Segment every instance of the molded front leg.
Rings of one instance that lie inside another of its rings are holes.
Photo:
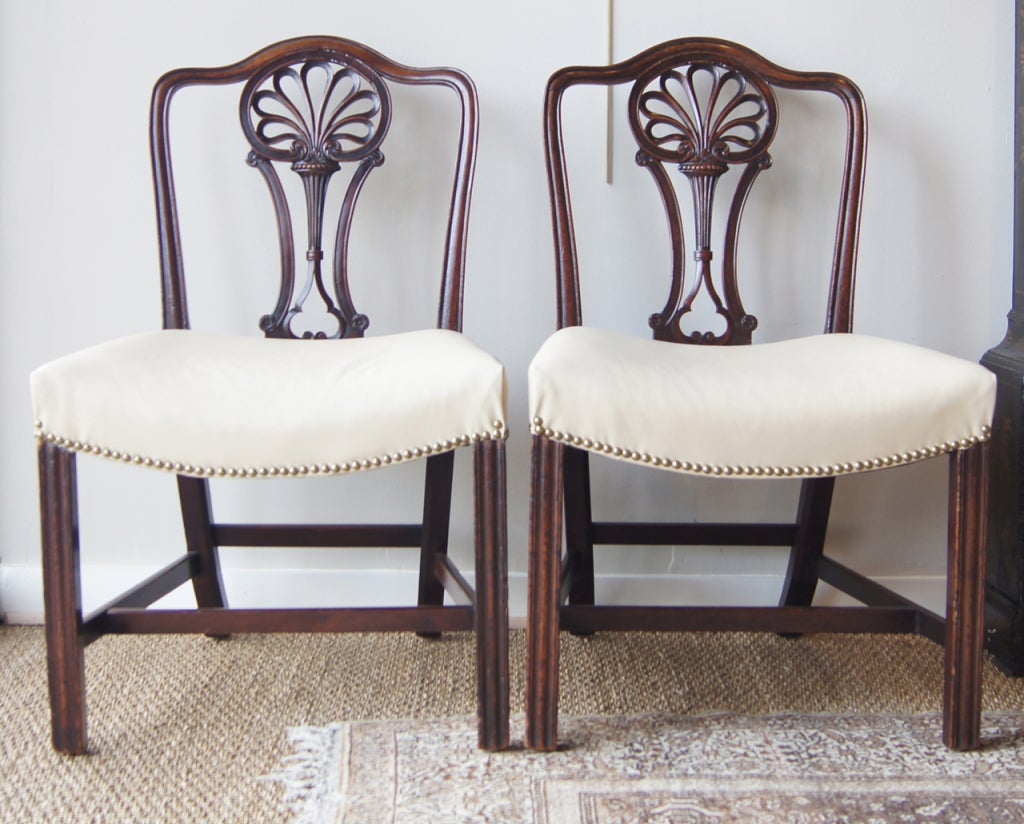
[[[557,721],[559,678],[559,615],[561,580],[562,446],[536,434],[532,441],[532,465],[528,596],[526,714],[526,745],[535,750],[552,751],[557,747]]]
[[[509,744],[508,604],[507,599],[507,511],[505,443],[502,439],[479,442],[474,448],[476,579],[476,597],[474,614],[477,656],[478,712],[478,744],[481,749],[493,751],[507,749]]]
[[[952,453],[950,457],[949,534],[948,554],[943,742],[955,751],[976,749],[980,744],[981,682],[983,655],[985,552],[986,541],[989,445],[985,443]]]
[[[39,469],[43,576],[48,675],[53,745],[58,752],[81,755],[87,748],[84,661],[76,490],[76,466],[74,453],[45,442],[39,446]]]

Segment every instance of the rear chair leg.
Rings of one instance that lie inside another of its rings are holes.
[[[564,450],[564,494],[566,549],[569,560],[569,574],[572,578],[567,600],[573,605],[591,605],[595,604],[594,579],[594,547],[592,539],[592,513],[589,462],[589,454],[585,451],[567,446]],[[592,633],[575,633],[587,636]]]
[[[975,749],[980,745],[981,683],[983,652],[985,549],[986,539],[989,445],[985,443],[952,453],[950,457],[949,522],[943,723],[943,741],[949,748],[960,751]]]
[[[478,743],[481,749],[492,751],[507,749],[509,745],[508,605],[507,600],[507,511],[505,441],[496,439],[479,442],[474,446],[475,562],[475,602],[474,617],[477,655]]]
[[[534,750],[551,751],[557,747],[557,721],[559,678],[559,617],[561,580],[562,496],[562,445],[536,434],[532,440],[532,478],[531,482],[527,641],[526,724],[526,746]]]
[[[196,557],[192,582],[198,608],[224,608],[226,604],[219,562],[218,549],[213,536],[212,510],[207,479],[178,475],[177,479],[187,550]]]
[[[74,453],[43,441],[39,447],[39,471],[43,578],[48,677],[52,727],[52,744],[59,753],[82,754],[87,750],[84,658],[76,488],[76,466]]]
[[[420,557],[418,595],[418,606],[443,606],[445,590],[436,573],[437,557],[447,555],[449,533],[454,461],[454,450],[428,457],[426,463],[422,538]],[[440,633],[418,632],[419,637],[432,638],[440,637]]]
[[[835,482],[833,477],[802,480],[796,523],[797,532],[791,552],[779,606],[811,606],[818,581],[818,564],[823,552]]]

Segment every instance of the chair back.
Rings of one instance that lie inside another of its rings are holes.
[[[280,285],[276,305],[258,323],[266,336],[280,338],[360,338],[371,321],[358,311],[349,289],[348,254],[353,215],[361,191],[370,173],[386,161],[383,149],[393,117],[390,84],[441,86],[454,90],[460,103],[461,121],[444,249],[437,326],[461,332],[463,282],[468,217],[478,129],[478,105],[474,86],[466,74],[449,68],[419,69],[401,65],[356,42],[334,37],[302,37],[274,44],[237,63],[225,67],[181,69],[167,73],[156,84],[152,98],[150,135],[160,243],[164,329],[190,327],[168,129],[171,97],[187,86],[242,84],[239,108],[241,130],[249,146],[247,161],[265,180],[275,212],[280,251]],[[303,328],[295,321],[311,301],[321,302],[326,320],[323,328]],[[325,226],[325,206],[335,180],[342,188],[337,221]],[[301,181],[301,188],[284,185],[282,176],[293,172]],[[346,163],[350,175],[337,175]],[[299,202],[288,205],[297,190]]]
[[[759,174],[773,164],[770,149],[778,126],[777,88],[832,93],[845,105],[847,128],[844,165],[825,328],[826,333],[850,331],[866,136],[866,113],[861,93],[851,81],[837,74],[797,72],[781,68],[743,46],[717,39],[684,38],[657,45],[628,60],[608,66],[562,68],[549,79],[545,104],[545,145],[556,245],[558,327],[582,324],[578,263],[563,141],[561,109],[564,92],[572,86],[631,84],[626,109],[630,131],[637,144],[636,163],[648,170],[659,191],[668,222],[672,248],[671,286],[665,307],[648,319],[656,340],[696,344],[749,344],[759,321],[742,306],[737,277],[737,252],[740,224],[745,202]],[[681,322],[703,290],[724,323],[724,331],[682,331]],[[687,278],[685,258],[684,214],[679,191],[671,179],[672,165],[687,179],[692,202],[692,255],[695,271]],[[734,179],[722,234],[712,234],[716,192],[721,181],[730,174]],[[721,264],[715,272],[715,237],[721,249]]]

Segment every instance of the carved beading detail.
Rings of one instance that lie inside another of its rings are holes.
[[[629,123],[638,144],[637,163],[650,171],[662,196],[670,226],[674,248],[672,282],[669,298],[663,311],[652,315],[649,321],[656,339],[690,343],[749,343],[758,319],[744,311],[736,282],[736,243],[741,210],[757,174],[772,164],[768,149],[775,135],[777,106],[771,87],[760,78],[706,61],[655,72],[638,80],[630,94]],[[712,268],[713,254],[711,228],[716,187],[731,166],[744,166],[734,193],[726,230],[720,292],[714,283]],[[688,180],[692,194],[694,221],[694,260],[698,269],[684,298],[685,265],[683,251],[683,232],[676,192],[661,164],[673,163]],[[681,331],[680,320],[690,311],[702,287],[727,326],[724,333]]]
[[[337,61],[328,54],[272,68],[250,80],[243,91],[240,106],[241,126],[251,146],[248,162],[262,173],[275,204],[281,247],[281,286],[275,311],[261,318],[260,327],[268,337],[319,338],[360,337],[369,324],[368,318],[355,310],[348,289],[347,262],[348,232],[356,200],[369,171],[385,162],[380,147],[390,124],[390,100],[386,85],[378,74],[356,60]],[[292,223],[286,196],[273,162],[285,162],[302,179],[306,210],[306,278],[301,288],[295,289],[295,260]],[[358,162],[343,200],[335,242],[333,293],[323,281],[323,223],[328,190],[332,178],[343,162]],[[330,329],[298,332],[292,326],[314,288],[336,326]]]

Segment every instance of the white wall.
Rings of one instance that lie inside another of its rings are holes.
[[[604,62],[606,26],[603,0],[494,2],[387,0],[370,4],[307,0],[283,16],[271,4],[185,0],[157,5],[116,0],[0,0],[0,450],[0,606],[15,618],[38,615],[38,517],[27,374],[46,360],[103,339],[159,326],[159,291],[147,139],[148,95],[155,78],[170,67],[229,63],[272,41],[299,34],[332,33],[360,40],[407,64],[453,64],[471,73],[481,94],[482,128],[470,240],[465,332],[505,362],[511,376],[510,507],[511,567],[519,579],[526,568],[528,449],[525,373],[529,359],[554,324],[553,261],[540,135],[543,82],[559,65]],[[1001,339],[1010,296],[1013,10],[1010,0],[869,0],[843,5],[810,0],[716,4],[688,0],[617,3],[615,39],[618,60],[668,37],[701,34],[735,39],[792,68],[841,71],[857,81],[868,99],[871,135],[858,286],[857,328],[976,359]],[[646,332],[646,316],[660,306],[664,280],[653,286],[654,304],[624,304],[612,298],[614,278],[623,270],[663,272],[668,261],[660,215],[645,174],[635,169],[624,129],[614,135],[614,184],[604,184],[604,97],[583,95],[573,106],[580,192],[577,198],[589,319]],[[943,575],[945,462],[936,461],[881,475],[840,480],[829,548],[871,574],[900,578]],[[114,567],[157,567],[177,554],[181,538],[172,479],[83,459],[81,513],[87,601],[99,600]],[[417,468],[318,482],[221,484],[214,489],[219,514],[237,519],[274,510],[281,519],[345,517],[410,519],[418,516]],[[596,504],[601,517],[632,511],[658,518],[673,501],[688,518],[722,518],[740,503],[753,518],[788,518],[796,487],[645,476],[628,466],[595,462]],[[665,550],[646,556],[602,556],[598,570],[606,574],[777,575],[784,560],[779,552]],[[232,552],[226,553],[229,593],[236,602],[262,598],[233,581],[257,581],[281,567],[407,571],[416,567],[413,553]],[[787,192],[786,226],[810,228],[794,247],[750,217],[761,244],[757,263],[777,279],[799,268],[812,278],[829,224],[815,203],[826,182]],[[258,262],[261,248],[245,235],[247,213],[215,223],[192,215],[191,273],[213,271],[235,256]],[[261,296],[237,305],[199,277],[205,316],[226,311],[230,328],[249,329],[269,306]],[[233,178],[264,196],[240,149],[225,167],[214,165],[201,142],[182,149],[202,180]],[[821,301],[815,296],[794,306],[800,330],[766,324],[767,335],[818,330]],[[459,503],[453,519],[454,553],[468,560],[469,509]],[[458,461],[457,500],[468,500],[468,460]],[[651,247],[638,250],[623,241],[625,229],[638,228]],[[835,126],[827,109],[813,110],[825,135]],[[367,283],[364,302],[373,307],[386,295]],[[393,261],[415,257],[384,241]],[[302,579],[284,597],[301,601]],[[376,251],[372,232],[360,255]],[[416,300],[402,309],[416,316]]]

